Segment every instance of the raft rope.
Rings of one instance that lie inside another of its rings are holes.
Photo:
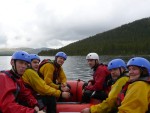
[[[78,103],[78,96],[77,98],[78,91],[77,93],[78,87],[78,83],[80,80],[79,78],[77,81],[76,93],[76,100]]]

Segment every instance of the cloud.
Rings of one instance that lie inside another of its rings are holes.
[[[0,40],[2,44],[0,47],[30,47],[37,48],[42,47],[59,48],[68,44],[75,41],[83,39],[101,32],[103,32],[124,24],[128,23],[141,18],[149,17],[150,7],[149,8],[150,0],[125,0],[127,1],[121,0],[63,0],[8,0],[0,1]]]
[[[3,31],[1,27],[1,23],[0,25],[0,48],[3,47],[5,47],[5,45],[7,42],[7,38]]]
[[[6,36],[0,34],[0,48],[2,48],[7,47],[5,45],[7,41]]]

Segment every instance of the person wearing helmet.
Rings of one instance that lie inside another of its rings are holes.
[[[40,61],[40,57],[36,54],[30,54],[31,63],[30,67],[31,65],[31,69],[32,68],[36,71],[38,71],[39,64],[41,60]]]
[[[42,75],[46,83],[47,84],[56,89],[60,89],[64,91],[68,91],[70,90],[67,86],[66,81],[67,83],[67,79],[62,67],[62,66],[67,58],[67,55],[63,52],[58,52],[55,56],[55,60],[53,61],[48,62],[44,62],[44,65],[41,61],[41,63],[39,67],[39,74]]]
[[[149,101],[150,95],[150,77],[149,79],[150,73],[150,62],[146,59],[142,57],[134,57],[129,60],[127,64],[127,67],[129,71],[129,80],[122,89],[122,90],[118,96],[117,102],[118,108],[118,113],[145,113],[150,112],[149,109],[150,99]]]
[[[113,81],[113,85],[111,87],[111,91],[109,93],[108,98],[101,103],[96,105],[91,106],[90,108],[86,108],[82,110],[82,113],[111,113],[109,112],[114,113],[113,111],[117,109],[114,109],[115,104],[117,99],[117,97],[122,88],[129,79],[128,75],[127,77],[126,74],[126,66],[125,62],[121,59],[114,59],[112,60],[108,63],[108,68],[111,74],[112,79]]]
[[[43,111],[39,111],[37,100],[32,95],[30,91],[30,90],[25,87],[21,78],[21,77],[25,71],[27,67],[30,62],[29,54],[27,52],[23,51],[17,51],[12,55],[11,62],[12,69],[7,71],[1,71],[0,76],[0,112],[5,113],[44,113]],[[29,107],[22,106],[20,103],[22,102],[27,102]]]
[[[93,69],[93,79],[88,81],[87,86],[84,87],[83,92],[82,100],[83,104],[85,101],[86,103],[90,102],[91,97],[95,99],[101,100],[101,101],[105,99],[106,99],[107,95],[107,93],[110,91],[107,89],[110,89],[109,86],[105,85],[105,83],[108,79],[106,78],[109,78],[110,74],[109,69],[108,71],[107,66],[101,63],[100,65],[99,61],[99,57],[97,53],[89,53],[86,57],[86,59],[91,69]]]
[[[30,68],[26,69],[26,70],[23,75],[22,78],[24,82],[26,87],[30,88],[34,96],[38,99],[40,104],[38,104],[42,106],[40,106],[41,110],[44,106],[41,102],[41,101],[44,95],[46,95],[53,96],[58,98],[60,97],[65,98],[69,98],[69,93],[67,92],[61,92],[61,91],[50,86],[46,84],[44,80],[41,78],[40,77],[37,72],[38,70],[39,65],[40,61],[40,57],[36,54],[30,54],[31,63]],[[51,108],[50,106],[51,110],[52,112],[52,108],[56,108],[56,106],[51,106]],[[51,100],[50,102],[52,102]],[[53,103],[55,103],[54,101]]]
[[[59,52],[55,55],[55,59],[54,61],[50,60],[44,60],[40,63],[38,72],[41,77],[43,78],[47,85],[49,85],[51,87],[55,88],[57,90],[61,90],[61,92],[69,92],[70,90],[70,89],[67,85],[67,79],[62,67],[63,63],[64,65],[65,60],[67,60],[67,55],[63,52]],[[51,111],[51,108],[50,107],[52,103],[51,101],[53,101],[54,106],[56,106],[56,98],[53,96],[47,96],[46,98],[45,96],[44,102],[48,109],[46,110]],[[70,93],[67,93],[66,96],[67,98],[70,97]],[[48,112],[46,113],[50,113],[52,112]],[[56,111],[56,110],[57,109],[53,110]]]
[[[116,81],[117,80],[121,77],[124,77],[124,75],[128,74],[126,70],[127,68],[126,69],[126,64],[123,60],[118,58],[119,59],[114,59],[109,62],[108,65],[108,69],[111,73],[111,76],[114,84]],[[128,78],[126,75],[125,78]]]

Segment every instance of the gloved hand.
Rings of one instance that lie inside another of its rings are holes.
[[[68,92],[62,92],[62,98],[66,99],[70,98],[70,93]]]

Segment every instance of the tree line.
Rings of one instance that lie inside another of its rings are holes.
[[[59,51],[63,51],[69,55],[69,56],[78,55],[86,55],[90,52],[95,52],[99,54],[100,55],[149,55],[150,51],[150,18],[143,18],[145,19],[138,20],[131,23],[126,24],[114,29],[101,33],[95,35],[82,40],[77,41],[59,49],[54,49],[40,52],[39,55],[54,55]]]

